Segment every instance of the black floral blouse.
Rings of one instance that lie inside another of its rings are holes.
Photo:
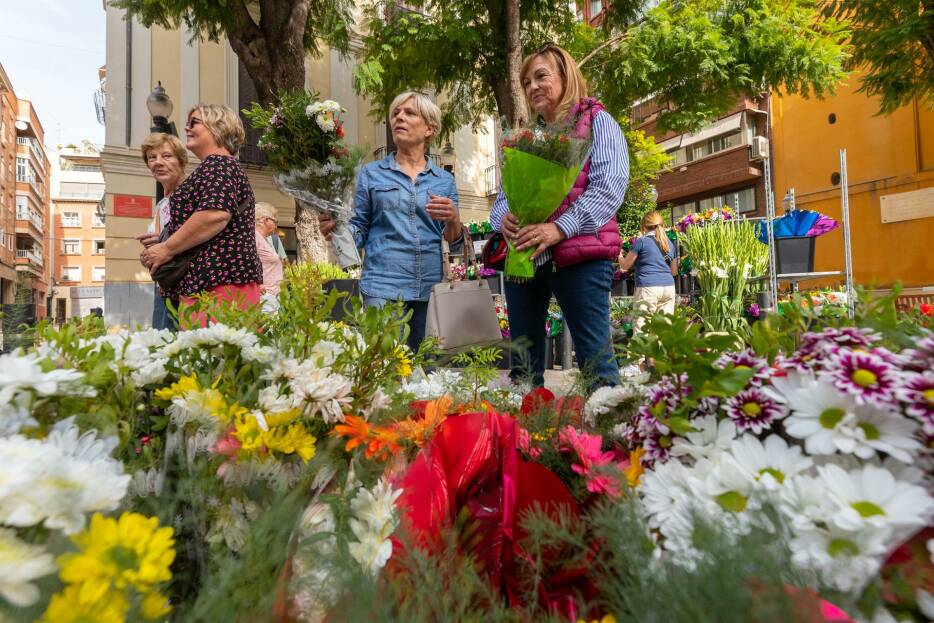
[[[192,296],[221,285],[242,285],[252,283],[262,283],[262,267],[257,254],[254,221],[255,200],[250,184],[237,159],[231,156],[211,155],[204,159],[200,165],[171,195],[171,222],[168,227],[171,236],[196,212],[207,209],[223,210],[231,213],[232,217],[225,228],[213,238],[203,243],[189,266],[188,271],[176,287],[166,292],[166,296]],[[241,205],[246,207],[238,213]]]

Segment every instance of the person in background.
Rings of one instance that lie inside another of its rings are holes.
[[[501,188],[490,214],[490,223],[520,250],[534,249],[535,275],[525,283],[506,282],[505,289],[511,336],[527,342],[533,385],[544,385],[545,320],[551,296],[555,296],[564,314],[581,368],[595,377],[593,386],[619,384],[620,376],[611,341],[609,303],[614,264],[622,247],[614,215],[624,199],[629,177],[628,149],[619,125],[599,101],[587,96],[587,84],[576,63],[569,53],[554,44],[548,44],[524,59],[520,74],[531,123],[553,126],[574,125],[574,134],[592,136],[592,150],[569,194],[547,222],[520,227]],[[515,379],[525,373],[521,357],[511,373]]]
[[[276,230],[267,237],[267,241],[276,253],[279,258],[284,262],[288,260],[288,256],[277,230]]]
[[[652,211],[644,216],[641,222],[641,236],[637,238],[628,254],[620,260],[620,270],[629,270],[635,267],[635,288],[633,300],[635,309],[651,314],[662,312],[670,314],[674,312],[676,301],[674,276],[678,274],[678,254],[676,242],[668,239],[665,231],[664,220],[660,212]],[[639,333],[645,321],[645,317],[639,314],[634,323],[634,331]]]
[[[425,94],[405,91],[394,99],[389,109],[392,134],[397,150],[380,160],[365,164],[358,177],[355,198],[355,214],[349,222],[357,245],[365,254],[360,287],[366,306],[380,306],[400,299],[410,311],[408,346],[417,351],[425,336],[428,304],[432,287],[443,280],[442,255],[442,238],[450,243],[463,242],[463,228],[459,218],[457,190],[454,177],[428,158],[428,146],[440,131],[441,111]],[[321,221],[321,231],[328,239],[336,224],[335,220],[325,217]],[[452,253],[458,245],[452,244]]]
[[[186,149],[179,139],[173,135],[162,133],[153,133],[141,145],[142,158],[156,180],[162,185],[165,197],[157,203],[154,209],[153,220],[145,234],[137,236],[137,240],[146,248],[158,243],[163,232],[171,220],[170,211],[171,196],[185,177],[185,170],[188,160]],[[177,319],[170,313],[166,304],[166,298],[155,284],[152,323],[153,329],[177,329]],[[177,300],[172,303],[177,306]]]
[[[265,202],[257,202],[255,209],[255,225],[257,252],[263,269],[263,281],[260,289],[263,294],[270,293],[277,296],[283,276],[283,268],[282,261],[269,242],[269,238],[277,229],[277,210],[272,204]]]
[[[183,304],[191,305],[196,295],[207,293],[221,300],[237,300],[244,304],[256,305],[259,301],[262,269],[257,252],[254,217],[254,194],[236,156],[246,137],[240,117],[227,106],[212,104],[199,104],[188,113],[185,128],[188,148],[202,163],[173,193],[166,239],[146,248],[141,255],[142,263],[152,271],[179,254],[193,248],[198,248],[181,280],[164,293],[169,296],[178,296]],[[203,325],[208,321],[199,315],[195,320]]]

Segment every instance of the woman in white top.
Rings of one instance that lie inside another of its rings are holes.
[[[146,249],[159,242],[161,233],[168,223],[170,212],[170,196],[183,180],[188,159],[185,147],[177,137],[163,133],[153,133],[141,145],[142,157],[153,176],[163,187],[165,197],[156,204],[154,211],[154,218],[147,232],[136,237]],[[156,285],[153,309],[152,326],[157,329],[169,328],[173,330],[177,328],[177,319],[168,310],[165,299]]]

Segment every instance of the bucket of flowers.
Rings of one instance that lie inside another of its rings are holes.
[[[345,111],[334,100],[320,100],[317,95],[303,91],[279,92],[276,103],[265,107],[257,103],[243,113],[254,127],[264,130],[258,144],[265,154],[278,188],[295,199],[301,209],[296,219],[296,233],[304,248],[312,248],[320,234],[308,211],[328,215],[339,223],[333,231],[331,244],[339,266],[343,268],[358,266],[361,261],[353,236],[347,224],[353,213],[352,193],[355,176],[363,157],[363,150],[348,148],[344,140],[344,132],[340,114]]]
[[[692,268],[690,274],[696,278],[701,290],[698,311],[708,331],[736,331],[745,321],[743,303],[750,291],[752,279],[765,273],[768,261],[768,249],[758,242],[754,225],[746,220],[734,220],[728,207],[724,207],[721,211],[701,213],[686,216],[678,223],[679,239],[691,258]]]

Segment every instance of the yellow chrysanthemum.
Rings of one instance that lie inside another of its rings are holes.
[[[129,607],[125,596],[122,591],[114,591],[106,593],[99,600],[90,602],[81,601],[79,586],[67,586],[62,592],[53,595],[40,623],[124,623]]]
[[[285,428],[281,427],[274,428],[264,433],[263,437],[267,448],[271,451],[286,454],[297,453],[306,464],[314,455],[316,438],[309,433],[301,423],[291,425]]]
[[[316,453],[316,438],[310,434],[303,423],[294,421],[301,415],[297,409],[283,412],[264,414],[267,430],[263,430],[256,418],[251,415],[239,415],[234,422],[234,435],[241,444],[240,452],[244,454],[251,454],[260,458],[267,457],[268,453],[297,454],[307,463]]]
[[[608,614],[598,620],[592,620],[591,623],[616,623],[615,615]],[[578,623],[588,623],[584,620],[579,618]]]
[[[171,580],[170,566],[175,557],[173,531],[171,527],[159,527],[157,519],[146,517],[137,513],[124,513],[116,520],[97,513],[92,517],[89,529],[71,538],[81,551],[64,554],[57,559],[62,581],[79,587],[79,600],[85,603],[97,602],[109,591],[131,587],[143,593],[153,590],[157,584]]]
[[[168,387],[159,389],[155,393],[156,398],[167,400],[171,400],[176,397],[183,396],[190,391],[198,391],[200,387],[194,374],[182,378]]]
[[[397,345],[394,351],[394,358],[396,362],[396,370],[399,375],[403,377],[407,377],[412,374],[412,362],[406,350],[402,345]]]
[[[154,591],[145,595],[140,605],[140,611],[143,617],[148,620],[156,620],[165,617],[172,609],[167,597],[156,591]]]

